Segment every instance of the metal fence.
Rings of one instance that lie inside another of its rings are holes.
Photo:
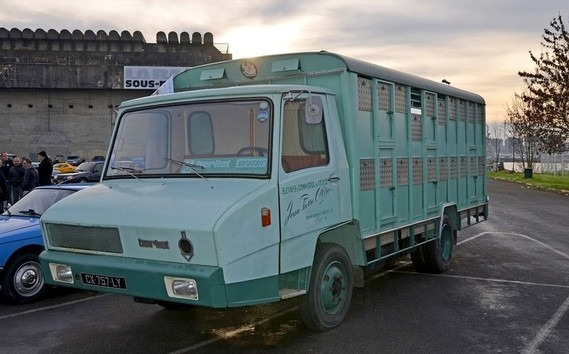
[[[541,154],[541,172],[551,174],[564,176],[569,174],[569,153],[562,154],[557,154],[553,155]]]

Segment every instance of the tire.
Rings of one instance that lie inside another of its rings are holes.
[[[40,265],[38,255],[29,253],[17,256],[9,265],[7,269],[5,269],[4,276],[2,280],[2,292],[5,299],[12,303],[21,304],[29,303],[37,300],[42,297],[45,291],[45,286],[43,274]]]
[[[306,326],[311,330],[321,332],[331,329],[339,325],[343,320],[348,312],[352,296],[353,282],[352,265],[348,256],[344,249],[337,245],[328,243],[324,243],[317,247],[311,273],[308,292],[300,300],[299,306],[301,318]]]
[[[427,268],[429,272],[436,273],[441,273],[449,269],[452,258],[454,240],[453,239],[453,231],[451,225],[446,217],[442,220],[440,235],[437,240],[424,245],[424,254]]]

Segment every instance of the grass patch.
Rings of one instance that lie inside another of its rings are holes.
[[[524,178],[524,173],[513,173],[509,171],[499,171],[495,172],[491,171],[487,174],[489,178],[491,178],[509,181],[539,188],[569,191],[569,175],[563,176],[548,174],[533,174],[533,178]]]

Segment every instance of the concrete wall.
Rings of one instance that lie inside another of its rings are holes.
[[[61,155],[78,155],[88,160],[96,155],[104,155],[108,145],[114,123],[115,115],[114,109],[124,100],[140,97],[143,92],[131,90],[107,90],[33,89],[11,89],[0,92],[0,150],[36,159],[38,151],[45,150],[50,156]]]
[[[38,151],[45,150],[50,156],[61,155],[78,155],[88,160],[96,155],[105,155],[115,118],[114,110],[122,101],[151,94],[154,90],[124,90],[124,66],[164,66],[187,67],[218,61],[231,59],[231,54],[220,51],[213,41],[213,35],[209,33],[202,34],[182,32],[179,37],[176,32],[157,32],[156,43],[147,43],[141,33],[137,31],[131,35],[128,31],[118,32],[68,31],[17,29],[0,28],[0,150],[35,159]]]

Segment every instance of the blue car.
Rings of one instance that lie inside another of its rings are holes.
[[[44,248],[40,224],[40,217],[51,205],[79,190],[86,188],[92,184],[65,184],[40,187],[33,190],[3,213],[0,217],[0,282],[2,295],[9,302],[19,304],[29,303],[40,298],[45,291],[45,286],[42,272],[40,266],[38,256]]]

